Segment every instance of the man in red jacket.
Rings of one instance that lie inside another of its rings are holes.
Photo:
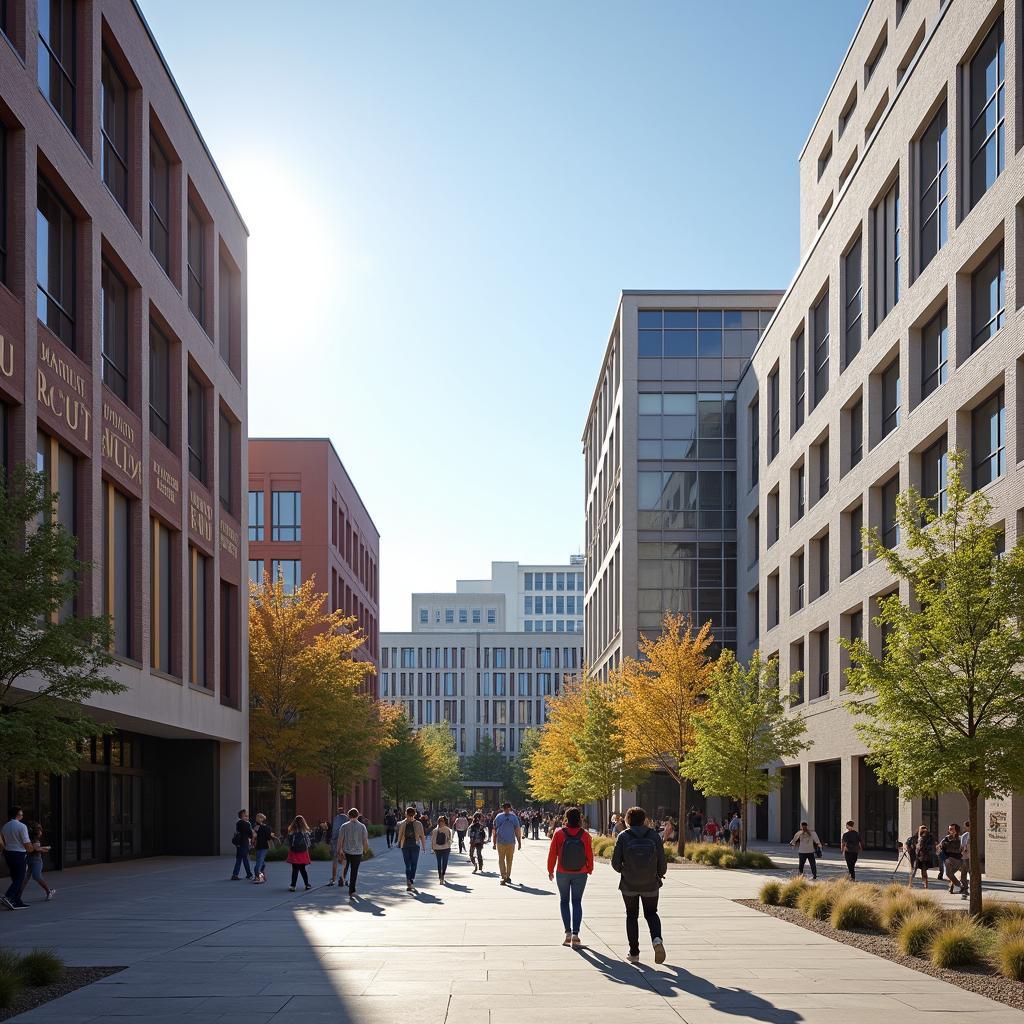
[[[564,946],[581,947],[579,935],[582,918],[582,898],[588,876],[593,872],[594,864],[591,838],[589,832],[582,828],[581,811],[576,807],[569,807],[565,813],[565,826],[556,831],[549,846],[548,869],[549,879],[557,881],[560,897],[560,909],[565,931]]]

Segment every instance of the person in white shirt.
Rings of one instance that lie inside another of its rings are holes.
[[[19,806],[11,806],[7,823],[0,830],[0,835],[3,841],[3,855],[9,871],[11,882],[0,901],[8,910],[26,909],[27,905],[22,901],[21,896],[27,868],[28,852],[31,845],[31,840],[28,829],[22,820],[24,810]]]
[[[353,900],[356,894],[356,884],[359,867],[362,859],[369,851],[369,839],[367,827],[359,820],[359,809],[353,808],[348,811],[348,820],[340,827],[338,835],[338,853],[344,856],[348,872],[349,900]]]
[[[459,850],[460,854],[465,852],[465,840],[469,825],[469,819],[464,811],[460,811],[454,822],[455,831],[458,837]]]
[[[961,899],[965,900],[969,898],[970,875],[971,866],[970,861],[970,821],[965,821],[961,837],[962,866],[960,879],[961,889]]]
[[[820,853],[822,846],[821,842],[815,831],[810,829],[807,822],[803,821],[798,832],[794,836],[789,844],[798,850],[799,864],[798,874],[802,875],[805,863],[809,863],[813,879],[817,880],[816,855]]]
[[[332,818],[329,843],[331,851],[332,867],[331,877],[328,883],[329,886],[334,886],[337,881],[339,864],[341,868],[341,885],[345,885],[347,869],[347,863],[339,842],[340,829],[349,821],[342,805],[337,808],[337,814]]]

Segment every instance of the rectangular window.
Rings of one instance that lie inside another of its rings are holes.
[[[75,311],[75,224],[71,213],[44,181],[39,178],[37,186],[36,253],[37,269],[37,316],[70,350],[75,351],[74,315]]]
[[[899,360],[898,356],[882,374],[881,386],[882,405],[881,428],[881,436],[885,437],[900,424],[901,389]]]
[[[210,560],[190,545],[190,594],[191,600],[190,647],[190,677],[193,684],[205,688],[209,688],[208,657],[208,635],[209,627],[207,590]]]
[[[272,541],[301,541],[301,491],[273,491],[272,496]]]
[[[196,479],[205,484],[207,482],[206,429],[206,399],[205,388],[193,374],[188,374],[188,445],[189,471]]]
[[[428,624],[428,609],[419,609],[419,620],[420,624]]]
[[[249,577],[251,582],[258,586],[262,585],[264,578],[264,563],[262,559],[248,559]]]
[[[793,558],[793,612],[797,611],[803,608],[805,604],[805,556],[803,550]]]
[[[768,598],[767,621],[767,629],[775,628],[779,622],[779,575],[777,572],[772,574],[768,578]]]
[[[113,653],[128,658],[134,656],[132,609],[136,603],[132,593],[133,569],[132,565],[131,514],[129,499],[105,480],[103,493],[104,553],[104,613],[110,618],[113,634]]]
[[[859,505],[850,512],[849,518],[850,538],[850,573],[858,572],[863,566],[863,506]]]
[[[219,499],[222,506],[230,513],[234,513],[235,472],[234,457],[234,440],[235,428],[222,409],[219,413],[219,433],[218,437],[219,449]]]
[[[1004,135],[1005,103],[1004,95],[1005,77],[1003,19],[1000,15],[969,65],[969,194],[971,209],[978,202],[1002,171],[1005,163]]]
[[[277,581],[282,581],[284,593],[293,594],[301,584],[302,580],[301,567],[301,560],[277,559],[271,559],[271,566],[272,580]]]
[[[856,466],[861,460],[863,456],[863,411],[862,400],[858,399],[850,408],[849,413],[850,439],[850,468]]]
[[[239,655],[237,638],[238,606],[237,587],[223,580],[220,583],[220,680],[221,688],[220,699],[222,704],[236,708],[240,705],[238,671]]]
[[[801,703],[805,700],[804,649],[804,642],[800,641],[791,645],[791,675],[798,676],[797,680],[791,684],[791,694],[797,703]]]
[[[461,607],[458,611],[458,618],[459,624],[468,624],[468,614],[467,609]]]
[[[752,487],[759,482],[759,402],[755,401],[749,408],[750,443],[749,460],[750,483]]]
[[[793,433],[804,423],[806,403],[806,373],[805,358],[806,348],[804,331],[802,329],[793,340],[793,389],[794,395],[793,418]]]
[[[150,325],[150,336],[149,386],[150,422],[150,432],[169,448],[171,441],[171,378],[170,344],[164,335],[155,327]]]
[[[900,542],[900,530],[897,518],[897,499],[899,492],[899,478],[898,474],[882,486],[881,493],[882,516],[881,527],[881,542],[887,548],[892,549],[898,546]]]
[[[7,250],[8,232],[7,228],[8,190],[7,141],[7,131],[5,126],[0,122],[0,281],[7,283]]]
[[[101,266],[101,301],[100,306],[102,350],[102,367],[103,381],[123,402],[128,403],[128,294],[125,284],[104,259]]]
[[[170,274],[171,173],[169,159],[155,136],[151,132],[150,139],[150,183],[149,198],[150,220],[150,249],[165,273]]]
[[[264,494],[262,490],[248,491],[248,541],[263,541],[265,537],[265,521]]]
[[[972,338],[971,351],[973,353],[1003,326],[1005,314],[1005,273],[1002,244],[972,275],[972,308],[971,312],[972,328]]]
[[[948,342],[947,309],[945,305],[940,311],[922,330],[922,400],[927,397],[947,380],[948,372]]]
[[[769,400],[769,430],[770,434],[769,457],[769,463],[778,455],[780,439],[780,418],[779,371],[777,366],[770,374],[768,382]]]
[[[175,664],[173,644],[173,627],[176,611],[173,571],[173,533],[157,519],[151,519],[153,553],[151,571],[151,667],[167,674],[175,674]]]
[[[844,344],[843,365],[847,367],[860,351],[862,335],[862,241],[860,236],[844,258],[844,296],[845,300],[844,319]]]
[[[188,282],[188,304],[190,310],[201,326],[205,327],[205,226],[196,208],[189,202],[187,213],[187,260]]]
[[[236,316],[236,304],[238,293],[237,275],[222,254],[219,260],[219,305],[218,328],[218,346],[221,359],[234,369],[232,350]]]
[[[102,112],[101,131],[102,146],[101,151],[102,179],[120,206],[127,212],[128,204],[128,95],[127,86],[105,50],[102,54],[101,81],[101,108]]]
[[[473,624],[481,624],[481,610],[478,608],[473,608],[471,618]]]
[[[828,493],[830,484],[829,469],[829,442],[827,437],[817,446],[818,460],[818,501]]]
[[[812,313],[814,336],[814,405],[819,404],[829,390],[829,347],[830,343],[829,328],[829,293],[827,290],[815,307]]]
[[[919,146],[919,177],[920,185],[919,208],[919,271],[923,271],[948,238],[948,158],[946,105],[944,103],[922,136]]]
[[[945,433],[921,455],[921,494],[929,503],[934,515],[940,515],[946,511],[948,506],[947,491],[948,451],[947,438]]]
[[[900,247],[899,200],[899,183],[898,179],[871,212],[872,225],[873,259],[872,273],[873,279],[873,325],[876,329],[899,300]]]
[[[779,491],[777,487],[768,496],[768,501],[767,510],[768,514],[767,535],[767,546],[770,547],[778,541],[780,528]]]
[[[40,0],[37,8],[39,40],[38,47],[38,83],[40,90],[70,130],[75,131],[75,5],[74,0]]]
[[[830,651],[829,640],[829,630],[825,628],[817,633],[817,647],[818,671],[815,691],[812,697],[826,697],[829,693],[829,655]]]
[[[798,521],[803,518],[806,508],[806,472],[804,464],[802,462],[795,470],[793,475],[794,497],[794,521]]]
[[[829,590],[830,585],[829,542],[829,536],[827,532],[817,541],[818,549],[818,596],[826,594]]]
[[[496,609],[492,608],[487,608],[486,614],[487,624],[491,625],[496,624]]]
[[[71,452],[59,445],[57,440],[39,431],[37,437],[36,470],[41,473],[49,483],[50,489],[58,494],[57,503],[56,521],[69,535],[77,540],[78,511],[77,460]],[[58,612],[59,621],[64,621],[74,615],[76,610],[76,598],[70,598]],[[82,554],[79,549],[76,553],[81,558]]]
[[[972,490],[978,490],[1002,476],[1005,471],[1005,415],[1004,392],[1000,389],[972,412]]]

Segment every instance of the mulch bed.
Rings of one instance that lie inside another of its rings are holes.
[[[0,1021],[5,1021],[15,1016],[54,1000],[125,969],[119,965],[114,967],[69,967],[65,969],[64,977],[58,982],[52,985],[35,988],[25,987],[9,1009],[0,1009]]]
[[[985,965],[955,969],[934,967],[928,960],[903,954],[894,940],[887,935],[873,932],[837,930],[827,922],[809,918],[798,909],[764,905],[759,900],[741,899],[735,902],[883,958],[1018,1009],[1024,1009],[1024,984],[998,974]]]

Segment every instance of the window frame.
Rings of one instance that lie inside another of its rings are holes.
[[[106,258],[101,258],[101,296],[100,307],[101,327],[100,334],[102,379],[105,386],[126,404],[129,404],[130,350],[128,333],[129,301],[128,286]],[[108,306],[116,307],[118,295],[123,305],[119,319],[114,308],[114,324],[111,328],[111,317],[108,312]],[[118,336],[113,339],[113,353],[107,338],[112,332]]]
[[[100,99],[101,179],[124,212],[128,213],[130,180],[128,160],[129,150],[129,88],[114,59],[105,46],[101,48]],[[107,123],[108,105],[107,100],[109,92],[108,84],[114,85],[113,100],[110,106],[115,115],[114,132],[123,137],[115,142]],[[112,176],[109,172],[111,154],[122,177],[123,194],[119,194],[117,184],[111,181]],[[119,113],[121,124],[117,123]],[[113,80],[109,84],[108,77]]]
[[[948,164],[948,121],[947,104],[944,100],[940,107],[921,136],[918,147],[918,273],[923,272],[948,240],[948,189],[949,185]],[[926,154],[933,149],[934,153],[935,173],[926,180],[925,175]],[[926,239],[929,233],[934,234],[931,252],[926,247]],[[937,136],[933,139],[929,138],[937,128]],[[934,201],[929,197],[934,188]]]
[[[45,287],[40,280],[40,251],[37,243],[36,273],[37,317],[57,338],[76,354],[77,331],[75,317],[77,301],[77,224],[73,212],[40,174],[37,179],[36,225],[37,241],[41,227],[40,218],[45,222],[47,233],[47,256],[51,247],[51,235],[55,226],[41,207],[46,203],[52,205],[52,210],[58,217],[57,224],[59,255],[60,297],[54,293],[50,279],[50,260],[47,261],[47,281]],[[57,328],[50,324],[51,303],[57,315]],[[41,303],[46,315],[39,316]]]

